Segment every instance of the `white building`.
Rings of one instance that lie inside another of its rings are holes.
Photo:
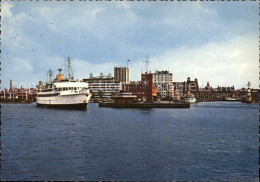
[[[154,77],[153,78],[154,85],[156,86],[158,93],[158,98],[164,99],[163,98],[173,97],[174,95],[173,78],[173,74],[168,71],[158,71],[156,70],[154,74],[153,72]]]
[[[89,85],[89,87],[88,87],[93,95],[92,97],[95,98],[105,98],[109,99],[114,95],[122,90],[122,83],[118,81],[115,81],[114,77],[108,76],[104,76],[102,73],[100,76],[94,77],[91,74],[90,78],[83,79],[83,81],[88,83]]]

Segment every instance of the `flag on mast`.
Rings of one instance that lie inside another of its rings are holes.
[[[127,68],[128,66],[128,62],[131,62],[128,58],[127,63]]]

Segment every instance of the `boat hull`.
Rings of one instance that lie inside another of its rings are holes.
[[[37,103],[37,107],[52,108],[62,109],[66,109],[81,110],[86,110],[87,106],[87,103],[83,103],[71,104],[41,104]]]
[[[185,103],[189,103],[192,104],[196,103],[196,99],[194,98],[186,98],[184,99]]]

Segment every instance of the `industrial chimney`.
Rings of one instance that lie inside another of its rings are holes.
[[[10,90],[12,90],[13,89],[12,84],[12,80],[10,80]]]

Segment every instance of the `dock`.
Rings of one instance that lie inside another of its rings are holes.
[[[107,103],[99,103],[99,107],[104,107],[121,108],[190,108],[190,104],[188,103],[113,103],[109,102]]]

